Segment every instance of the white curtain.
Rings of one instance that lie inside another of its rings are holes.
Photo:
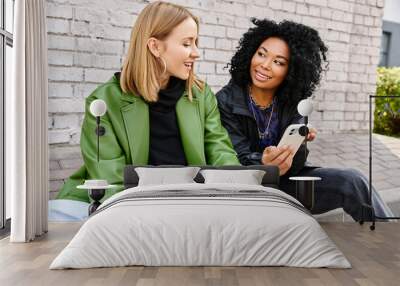
[[[27,242],[32,240],[46,232],[48,228],[47,214],[48,210],[48,147],[47,130],[48,114],[47,101],[48,97],[47,82],[47,38],[45,0],[16,0],[15,4],[13,60],[14,66],[12,78],[13,92],[12,96],[6,99],[6,187],[10,188],[11,198],[11,231],[10,242]]]

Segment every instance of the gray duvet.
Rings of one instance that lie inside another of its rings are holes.
[[[85,223],[67,246],[51,264],[50,269],[104,267],[136,265],[157,266],[243,266],[280,266],[349,268],[350,264],[325,233],[318,223],[297,200],[276,189],[252,185],[228,184],[193,184],[136,187],[126,190],[108,199],[99,208]]]

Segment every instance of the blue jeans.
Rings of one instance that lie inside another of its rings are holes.
[[[315,197],[314,208],[310,211],[314,214],[320,214],[338,208],[342,208],[347,213],[356,221],[360,221],[362,218],[363,204],[369,204],[369,186],[368,181],[362,173],[354,169],[324,168],[304,167],[297,176],[313,176],[320,177],[323,179],[315,182],[314,197]],[[393,213],[374,188],[372,189],[372,204],[376,216],[384,217],[389,216],[393,216]],[[295,197],[295,182],[291,180],[286,176],[281,176],[280,189],[289,194]],[[363,219],[366,221],[371,220],[371,215],[367,212]]]
[[[49,200],[48,217],[49,221],[56,222],[64,222],[83,221],[88,218],[88,208],[89,204],[84,202],[69,200],[58,199],[56,200]]]

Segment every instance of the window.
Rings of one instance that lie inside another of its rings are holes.
[[[5,147],[5,109],[5,98],[11,91],[11,70],[13,66],[12,61],[13,36],[14,6],[15,0],[0,0],[0,64],[1,62],[0,71],[0,237],[4,232],[9,230],[10,219],[10,195],[6,193],[5,186],[4,163]]]
[[[388,65],[388,59],[390,43],[391,33],[387,32],[384,31],[382,35],[381,42],[380,55],[380,59],[379,66],[382,66],[387,67]]]

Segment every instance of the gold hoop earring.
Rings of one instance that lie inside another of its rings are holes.
[[[159,58],[161,61],[163,65],[163,71],[161,75],[164,75],[166,73],[167,69],[167,65],[165,60],[160,56]]]

